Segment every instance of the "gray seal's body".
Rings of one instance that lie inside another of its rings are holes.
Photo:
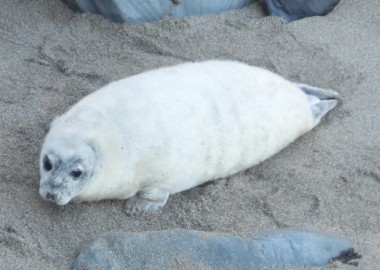
[[[63,206],[71,201],[90,201],[108,199],[127,199],[131,211],[154,210],[165,204],[169,195],[186,190],[211,180],[228,176],[255,165],[277,153],[297,138],[317,125],[322,117],[337,104],[337,92],[291,82],[267,70],[232,61],[207,61],[198,63],[187,63],[149,71],[114,82],[85,97],[52,123],[43,145],[40,158],[40,196]]]

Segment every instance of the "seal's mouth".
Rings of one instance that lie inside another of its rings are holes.
[[[39,191],[40,197],[44,200],[49,201],[61,206],[68,204],[70,202],[70,198],[64,198],[59,194],[45,190],[40,187]]]

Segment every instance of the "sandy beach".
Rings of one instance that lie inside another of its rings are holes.
[[[87,241],[110,231],[133,232],[169,229],[188,229],[245,234],[291,227],[346,236],[353,241],[355,249],[363,256],[358,267],[335,263],[333,269],[376,269],[380,263],[380,0],[343,0],[328,16],[306,18],[289,24],[277,17],[265,17],[257,2],[239,10],[226,12],[219,15],[178,19],[168,17],[158,22],[135,25],[111,23],[99,15],[75,13],[59,0],[3,0],[0,14],[0,269],[71,269],[76,253]],[[42,200],[38,194],[39,180],[38,161],[40,149],[51,120],[84,96],[114,80],[159,67],[190,61],[199,61],[209,59],[231,59],[266,68],[291,80],[335,90],[340,93],[340,103],[319,126],[270,159],[244,172],[171,196],[160,213],[131,217],[124,213],[124,201],[105,201],[93,203],[71,204],[63,208]]]

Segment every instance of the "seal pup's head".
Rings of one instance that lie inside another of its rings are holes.
[[[45,140],[40,157],[40,186],[39,191],[41,198],[54,202],[59,205],[65,205],[77,197],[85,185],[93,176],[97,160],[95,147],[92,145],[90,140],[86,140],[82,134],[68,128],[62,129],[53,129],[48,134]]]

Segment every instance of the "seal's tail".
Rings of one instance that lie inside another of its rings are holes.
[[[313,128],[319,123],[323,116],[327,114],[331,110],[336,107],[338,101],[337,99],[339,95],[337,92],[330,90],[320,88],[311,86],[304,84],[299,84],[297,85],[306,95],[311,108],[313,116]]]

